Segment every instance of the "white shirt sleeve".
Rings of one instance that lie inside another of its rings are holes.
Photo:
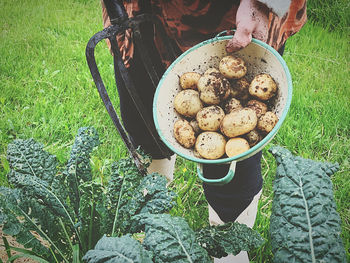
[[[256,0],[266,5],[267,7],[271,9],[271,11],[275,13],[277,16],[281,18],[282,17],[288,12],[291,2],[291,0]]]

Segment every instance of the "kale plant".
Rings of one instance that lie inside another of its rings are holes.
[[[287,149],[276,146],[270,149],[276,159],[277,165],[276,177],[274,184],[274,194],[271,218],[270,219],[270,231],[272,252],[274,253],[274,261],[279,263],[284,262],[333,262],[346,263],[346,253],[340,236],[341,230],[341,222],[340,217],[336,211],[336,206],[333,196],[332,183],[329,177],[339,169],[339,165],[325,162],[319,162],[292,155]]]
[[[258,233],[242,224],[236,223],[229,223],[218,226],[209,226],[196,232],[192,230],[184,219],[180,217],[175,217],[168,214],[159,214],[141,213],[132,218],[144,226],[144,237],[141,247],[139,242],[135,242],[130,236],[116,237],[104,237],[99,241],[94,249],[87,252],[83,259],[89,263],[114,262],[158,262],[156,263],[175,262],[210,263],[212,255],[218,258],[232,254],[236,255],[242,250],[249,250],[260,246],[265,242]]]
[[[8,146],[7,156],[10,166],[8,177],[11,187],[0,187],[0,223],[4,233],[12,236],[26,248],[20,256],[34,257],[42,262],[81,262],[83,255],[86,262],[125,262],[146,262],[178,262],[182,260],[190,262],[209,262],[211,255],[222,256],[228,253],[237,253],[241,250],[259,246],[263,241],[256,232],[248,228],[238,230],[230,224],[219,228],[213,227],[195,233],[183,218],[173,217],[167,214],[174,204],[175,194],[166,188],[167,181],[165,177],[155,173],[143,177],[138,171],[131,158],[122,159],[112,164],[108,183],[105,185],[93,178],[90,163],[90,156],[94,148],[99,145],[98,135],[94,127],[79,128],[66,168],[60,171],[55,157],[44,150],[43,145],[33,140],[16,140]],[[146,167],[150,164],[150,158],[140,152]],[[135,233],[141,233],[144,237],[142,242],[134,238]],[[247,237],[251,237],[253,241],[246,242]],[[231,238],[235,236],[244,238]]]

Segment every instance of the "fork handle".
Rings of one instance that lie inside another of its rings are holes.
[[[128,17],[122,0],[103,0],[106,7],[106,9],[112,25],[120,24],[121,22],[125,21]]]

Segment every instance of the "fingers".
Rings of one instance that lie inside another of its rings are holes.
[[[226,46],[226,51],[229,53],[235,52],[240,50],[247,46],[251,42],[252,38],[253,37],[264,42],[266,42],[268,37],[268,19],[259,19],[254,21],[252,20],[247,22],[243,21],[237,24],[237,29],[232,39],[229,40],[227,45]]]
[[[232,39],[227,42],[226,51],[230,53],[235,52],[247,46],[251,41],[253,37],[265,42],[267,41],[268,33],[268,15],[269,11],[265,5],[259,3],[255,0],[241,0],[240,4],[237,10],[236,17],[236,22],[237,30]]]
[[[226,46],[226,51],[229,53],[235,52],[245,47],[251,42],[252,38],[252,30],[249,29],[244,27],[239,27],[238,25],[236,33],[234,35],[228,42]]]
[[[226,46],[226,51],[229,53],[235,52],[240,50],[249,45],[253,37],[264,42],[266,42],[267,41],[268,33],[267,27],[263,27],[258,29],[253,32],[245,30],[241,31],[237,30],[233,37],[229,40]]]
[[[264,21],[263,21],[259,23],[258,23],[252,35],[253,35],[254,38],[260,40],[264,42],[267,42],[268,34],[268,20]]]

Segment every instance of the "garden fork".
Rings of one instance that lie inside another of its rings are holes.
[[[128,29],[132,29],[135,47],[140,51],[142,61],[155,90],[161,77],[157,72],[147,51],[140,28],[143,23],[152,23],[158,30],[168,55],[174,60],[178,55],[173,48],[159,19],[151,14],[143,14],[130,18],[128,16],[121,0],[104,0],[107,12],[112,25],[95,34],[89,41],[86,48],[86,56],[88,65],[99,94],[105,106],[108,113],[112,120],[129,152],[141,174],[146,175],[147,171],[142,162],[139,155],[136,151],[136,147],[123,126],[113,106],[98,69],[95,58],[94,51],[97,44],[104,39],[109,39],[111,45],[111,49],[117,62],[114,68],[116,75],[121,77],[115,79],[117,86],[124,84],[136,108],[152,137],[152,139],[157,146],[160,152],[169,159],[172,153],[161,141],[153,123],[152,117],[148,114],[142,101],[136,91],[134,82],[130,77],[119,50],[116,35],[123,33]]]

